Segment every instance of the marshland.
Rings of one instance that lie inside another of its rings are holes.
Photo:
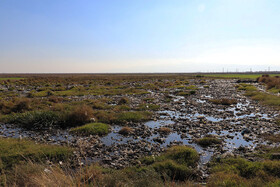
[[[203,74],[39,74],[21,74],[17,75],[2,75],[0,82],[0,121],[0,134],[1,186],[50,186],[54,185],[67,186],[202,186],[235,186],[242,183],[246,186],[278,186],[280,182],[280,128],[279,119],[280,97],[280,78],[276,75],[258,75],[257,79],[249,75],[236,74],[235,77]]]
[[[280,31],[280,0],[129,0],[85,0],[81,1],[69,0],[0,0],[0,187],[170,187],[280,187]]]

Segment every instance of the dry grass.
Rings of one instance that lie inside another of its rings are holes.
[[[94,112],[92,108],[88,106],[84,105],[80,106],[78,106],[74,108],[72,112],[70,114],[68,118],[69,122],[70,125],[71,123],[71,126],[75,126],[82,125],[88,122],[90,122],[90,120],[93,116],[93,112]]]
[[[125,136],[131,134],[132,134],[133,130],[131,127],[123,127],[118,133]]]
[[[172,131],[170,128],[164,127],[160,127],[158,130],[160,134],[170,134]]]
[[[261,136],[266,140],[273,142],[277,142],[275,143],[280,142],[280,134],[262,134]]]
[[[266,75],[262,75],[262,77],[260,77],[256,80],[261,83],[265,83],[267,85],[267,89],[271,89],[273,88],[280,89],[280,77],[278,76],[270,77],[272,76]]]
[[[155,187],[166,186],[172,186],[177,187],[186,186],[199,186],[187,180],[195,176],[195,172],[189,167],[195,167],[199,157],[195,150],[185,146],[177,146],[172,148],[171,148],[161,157],[156,158],[157,161],[152,165],[148,166],[129,167],[121,170],[104,169],[94,164],[93,165],[76,168],[74,170],[67,165],[49,165],[42,163],[27,162],[17,165],[9,171],[2,172],[0,181],[3,186],[40,186],[45,187],[60,186],[64,187],[73,186],[136,186]]]

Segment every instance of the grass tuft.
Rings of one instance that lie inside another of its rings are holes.
[[[158,130],[160,134],[170,134],[172,131],[170,128],[164,127],[160,127]]]
[[[79,127],[73,128],[70,130],[70,132],[82,135],[101,135],[99,136],[105,135],[109,133],[109,125],[102,123],[90,123]]]
[[[131,134],[133,131],[134,130],[130,127],[124,127],[119,131],[119,135],[120,134],[125,136]]]
[[[213,136],[208,136],[195,140],[195,142],[199,145],[203,147],[207,147],[213,145],[222,144],[222,140],[217,138]]]

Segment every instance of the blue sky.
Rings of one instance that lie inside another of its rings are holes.
[[[276,0],[101,0],[0,0],[0,73],[62,73],[66,72],[73,73],[148,72],[192,72],[228,71],[246,71],[250,69],[257,70],[264,70],[269,68],[273,70],[280,70],[280,1]]]

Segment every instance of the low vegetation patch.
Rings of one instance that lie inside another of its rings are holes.
[[[243,83],[239,83],[241,84],[236,85],[236,87],[238,90],[253,91],[257,91],[257,89],[254,85]]]
[[[275,143],[280,142],[280,134],[262,134],[261,136],[266,140],[273,142],[277,142]]]
[[[278,146],[279,147],[274,147],[267,145],[259,145],[261,146],[257,146],[255,150],[257,151],[252,155],[260,159],[261,160],[280,160],[280,147]]]
[[[276,121],[276,125],[279,126],[280,126],[280,119],[277,119]]]
[[[175,146],[170,148],[164,153],[160,156],[156,157],[151,157],[153,156],[143,158],[141,161],[145,166],[152,167],[157,172],[164,178],[168,178],[170,179],[184,181],[187,179],[191,179],[196,178],[196,173],[194,167],[196,166],[199,159],[199,155],[198,154],[193,148],[185,146]]]
[[[192,148],[185,146],[176,146],[170,148],[160,156],[154,157],[146,157],[142,160],[142,164],[134,167],[129,167],[119,170],[101,168],[100,166],[93,164],[89,166],[86,166],[75,171],[66,167],[53,165],[51,167],[46,164],[41,163],[27,162],[17,165],[9,171],[6,170],[1,174],[0,181],[3,186],[9,186],[13,185],[22,186],[58,186],[56,185],[63,186],[200,186],[188,181],[197,177],[196,168],[199,157],[198,153]]]
[[[192,187],[199,187],[200,185],[192,183],[191,181],[184,181],[182,182],[174,181],[174,179],[162,179],[160,175],[152,168],[139,168],[133,167],[127,168],[120,170],[104,169],[99,166],[94,164],[80,169],[76,171],[59,166],[55,165],[51,167],[45,164],[41,164],[29,162],[22,164],[18,165],[11,171],[2,175],[1,174],[0,183],[3,186],[65,186],[69,187],[80,186],[117,186],[148,187],[157,187],[164,186],[185,187],[185,186]]]
[[[99,110],[94,112],[94,115],[100,123],[101,122],[111,124],[120,124],[120,125],[127,122],[138,122],[147,121],[151,119],[152,115],[152,113],[147,111],[124,111],[120,112],[110,111]]]
[[[131,134],[132,134],[133,130],[131,127],[124,127],[120,130],[119,131],[118,133],[125,136]]]
[[[1,121],[12,124],[15,124],[23,128],[30,129],[38,129],[55,128],[53,127],[60,128],[64,128],[78,126],[90,122],[93,116],[93,111],[91,107],[84,105],[79,105],[74,107],[68,108],[66,111],[64,105],[60,106],[60,104],[56,104],[53,110],[41,110],[29,111],[21,113],[12,113],[8,115],[1,116]]]
[[[165,134],[166,135],[171,133],[173,131],[169,128],[165,127],[160,127],[158,130],[159,133],[161,134]]]
[[[100,136],[108,134],[109,130],[109,125],[102,123],[90,123],[79,127],[73,128],[70,130],[70,132],[82,135],[100,135]]]
[[[207,136],[196,140],[194,141],[199,145],[203,147],[207,147],[213,145],[222,144],[222,140],[217,138],[218,137],[213,136],[209,136],[211,135]]]
[[[184,87],[188,90],[197,90],[198,89],[197,86],[193,85],[188,85],[190,86]]]
[[[128,98],[124,97],[123,97],[118,101],[118,105],[122,105],[129,104],[130,103]]]
[[[262,75],[262,76],[257,78],[257,80],[259,83],[263,83],[267,85],[267,90],[275,88],[273,89],[280,89],[280,76],[274,76],[266,75]]]
[[[4,114],[9,114],[13,112],[22,112],[27,111],[31,109],[31,100],[27,98],[15,98],[10,101],[3,101],[5,100],[0,101],[0,111]]]
[[[247,91],[245,94],[245,96],[251,97],[253,100],[261,102],[263,104],[270,106],[275,107],[279,109],[280,107],[280,97],[275,95],[270,95],[272,94],[265,93],[258,91]]]
[[[58,127],[64,125],[65,121],[65,118],[60,113],[52,111],[31,111],[29,112],[12,114],[4,117],[3,116],[2,121],[7,122],[5,123],[15,124],[21,127],[28,129],[43,129],[56,126]]]
[[[153,167],[157,173],[159,173],[163,176],[161,177],[171,178],[169,179],[173,178],[173,180],[178,180],[183,181],[187,179],[188,178],[193,178],[195,174],[194,173],[191,169],[183,165],[181,165],[171,160],[165,160],[161,162],[157,162],[153,164]]]
[[[240,186],[241,183],[244,186],[275,186],[279,185],[280,179],[279,181],[280,173],[280,161],[268,161],[270,160],[259,162],[252,162],[242,158],[225,158],[227,159],[217,160],[212,162],[212,166],[210,178],[208,182],[208,186]]]
[[[147,104],[143,103],[145,104],[140,104],[137,108],[137,110],[143,111],[147,111],[151,110],[152,111],[156,111],[160,109],[160,105],[151,104]]]
[[[59,160],[67,160],[72,154],[72,149],[67,147],[58,146],[50,145],[38,144],[32,141],[26,140],[15,139],[5,138],[0,138],[0,160],[3,168],[7,168],[19,163],[21,161],[31,159],[29,160],[42,161],[46,159],[61,161]]]
[[[82,125],[88,122],[90,122],[90,120],[93,116],[93,112],[94,112],[92,108],[86,105],[79,105],[81,106],[77,106],[72,109],[67,116],[67,126],[75,126]]]
[[[192,91],[184,91],[175,93],[176,95],[181,96],[186,96],[193,95],[197,92],[194,90],[190,90]]]

